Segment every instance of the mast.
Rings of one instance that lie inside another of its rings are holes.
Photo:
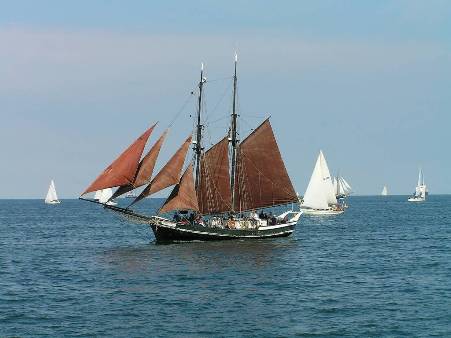
[[[194,149],[196,155],[195,170],[195,190],[198,191],[200,178],[200,167],[201,153],[203,149],[201,144],[202,140],[202,129],[203,127],[201,123],[202,94],[203,86],[205,81],[203,75],[203,63],[201,63],[201,69],[199,87],[198,105],[197,116],[196,139],[196,143]]]
[[[231,118],[231,131],[230,140],[232,148],[231,169],[231,188],[232,200],[231,207],[232,205],[231,211],[234,212],[235,210],[235,198],[236,200],[235,191],[235,183],[237,152],[237,147],[238,143],[237,136],[237,123],[236,102],[236,98],[237,76],[237,54],[235,53],[234,71],[233,84],[233,102]]]

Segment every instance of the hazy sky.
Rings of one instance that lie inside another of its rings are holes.
[[[241,131],[243,136],[254,126],[270,115],[287,168],[297,191],[304,193],[319,150],[323,150],[333,173],[339,170],[358,194],[379,194],[386,183],[391,193],[408,194],[414,190],[419,165],[423,167],[431,193],[451,193],[451,135],[451,0],[308,1],[137,1],[103,0],[52,1],[0,1],[0,115],[1,183],[0,198],[44,198],[51,177],[55,179],[58,192],[62,198],[76,197],[114,157],[151,124],[159,120],[159,127],[151,139],[152,143],[181,109],[181,114],[175,123],[163,148],[159,168],[191,131],[192,121],[189,115],[195,111],[194,97],[188,95],[198,82],[200,61],[205,62],[207,77],[212,82],[206,84],[206,117],[210,130],[206,140],[214,142],[226,131],[230,109],[230,90],[234,49],[239,52],[239,111],[242,116]]]

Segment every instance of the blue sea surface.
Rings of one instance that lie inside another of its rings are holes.
[[[0,336],[41,337],[158,337],[177,336],[200,337],[214,336],[267,337],[314,336],[323,337],[384,337],[451,336],[451,196],[432,196],[424,203],[407,203],[407,196],[369,197],[352,197],[349,201],[350,207],[344,215],[325,217],[302,217],[293,236],[286,238],[246,241],[202,242],[165,245],[156,245],[149,227],[143,224],[132,224],[97,205],[77,200],[63,200],[61,205],[48,206],[39,200],[0,200]],[[162,201],[148,199],[139,207],[150,214]],[[123,204],[130,200],[119,200]]]

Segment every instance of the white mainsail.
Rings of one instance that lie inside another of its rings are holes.
[[[304,197],[304,201],[302,205],[309,208],[316,209],[328,209],[330,204],[337,204],[337,200],[335,194],[335,192],[327,163],[322,151],[320,151],[311,177],[306,191]]]
[[[53,180],[51,180],[49,188],[44,202],[48,204],[59,203],[58,197],[56,191],[55,185]]]
[[[388,190],[386,185],[385,184],[381,193],[382,196],[387,196],[388,194]]]

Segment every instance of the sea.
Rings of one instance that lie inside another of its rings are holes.
[[[163,245],[156,244],[150,228],[144,224],[133,224],[115,214],[96,205],[78,200],[63,200],[60,205],[47,206],[42,200],[0,200],[0,337],[275,337],[451,337],[451,196],[430,195],[425,203],[409,203],[406,196],[351,197],[348,201],[349,209],[343,215],[323,217],[302,216],[293,235],[286,238],[260,240],[186,243]],[[151,213],[161,204],[161,200],[147,199],[138,207],[141,212]],[[122,199],[119,205],[124,205],[131,200]]]

